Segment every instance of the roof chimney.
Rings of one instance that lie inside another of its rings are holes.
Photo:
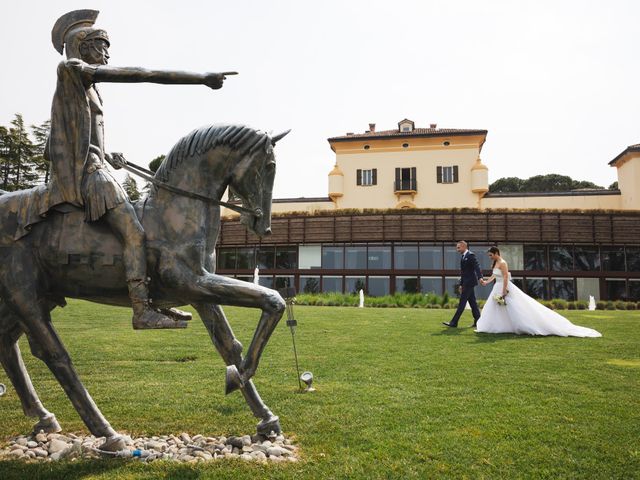
[[[375,133],[375,129],[376,125],[375,123],[369,123],[369,131],[373,133],[374,131]]]
[[[435,123],[431,123],[430,126],[431,129],[435,129],[437,128],[437,124]]]

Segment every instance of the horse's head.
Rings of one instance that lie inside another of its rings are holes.
[[[275,156],[273,150],[276,142],[288,134],[289,130],[274,136],[264,135],[264,140],[253,146],[238,163],[232,172],[229,184],[230,192],[241,201],[243,207],[251,211],[251,213],[241,213],[241,222],[251,231],[260,237],[271,234],[271,210],[272,194],[276,168]]]

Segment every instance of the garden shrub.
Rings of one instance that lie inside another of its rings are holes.
[[[603,301],[600,301],[596,302],[596,309],[599,310],[605,310],[606,308],[607,303]]]
[[[563,310],[567,309],[568,303],[566,300],[560,299],[554,299],[550,302],[551,304],[553,309],[556,310]]]

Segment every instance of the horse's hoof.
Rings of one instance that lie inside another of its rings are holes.
[[[126,448],[126,444],[125,439],[122,435],[118,434],[114,434],[113,436],[107,437],[105,441],[99,448],[99,450],[107,451],[111,452],[115,452],[123,450]]]
[[[39,421],[35,425],[33,429],[33,435],[38,434],[41,430],[47,433],[59,433],[62,429],[56,418],[54,414],[51,413],[39,419]]]
[[[225,383],[225,394],[227,395],[238,389],[242,388],[244,386],[244,382],[238,371],[237,367],[234,365],[229,365],[226,370]]]
[[[268,419],[264,419],[258,423],[257,428],[257,434],[267,436],[272,432],[279,435],[282,431],[279,420],[279,416],[271,415]]]

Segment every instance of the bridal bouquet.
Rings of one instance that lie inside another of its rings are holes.
[[[507,304],[504,296],[497,294],[492,298],[499,304],[497,305],[506,306]]]

